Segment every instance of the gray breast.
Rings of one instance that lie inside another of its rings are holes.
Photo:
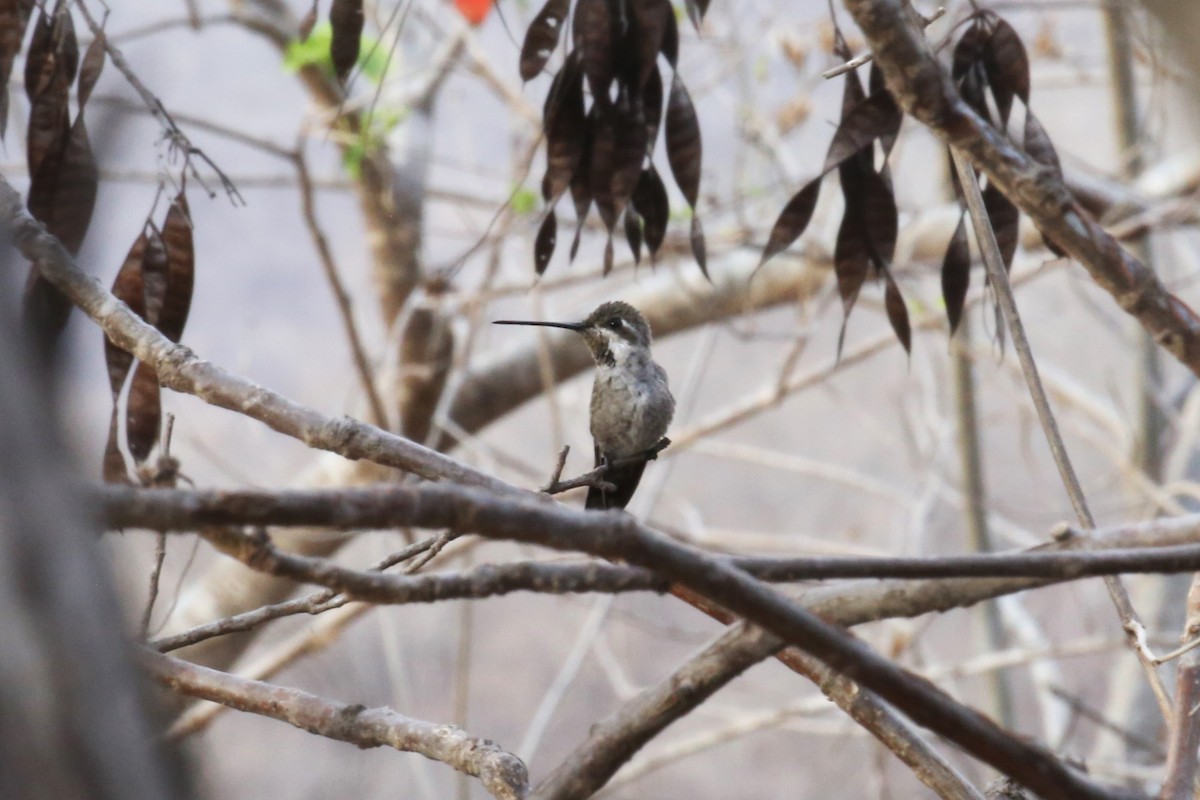
[[[666,433],[674,412],[674,399],[670,393],[665,373],[658,365],[647,359],[639,363],[612,367],[602,366],[598,369],[593,387],[591,410],[591,431],[596,444],[602,454],[611,458],[620,458],[634,455],[655,445]]]

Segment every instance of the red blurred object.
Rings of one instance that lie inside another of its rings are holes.
[[[474,26],[478,26],[483,23],[490,11],[494,0],[455,0],[455,4],[460,13]]]

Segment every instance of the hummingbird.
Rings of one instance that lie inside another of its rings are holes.
[[[669,389],[666,371],[650,358],[651,330],[644,316],[627,302],[613,301],[601,304],[584,321],[575,323],[511,320],[497,320],[494,324],[556,327],[579,332],[588,347],[596,365],[590,408],[590,431],[594,441],[595,467],[608,469],[601,479],[615,487],[611,492],[590,486],[584,507],[591,509],[620,509],[627,505],[638,485],[647,462],[656,456],[674,413],[675,401]]]

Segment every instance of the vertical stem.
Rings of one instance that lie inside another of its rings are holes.
[[[995,290],[1005,323],[1009,330],[1037,414],[1061,478],[1080,524],[1086,529],[1094,529],[1095,524],[1041,382],[1028,339],[1017,309],[1014,296],[982,197],[974,168],[957,149],[951,148],[952,157],[961,184],[990,281]],[[1134,609],[1123,584],[1117,576],[1106,576],[1105,583],[1131,645],[1155,694],[1163,718],[1171,717],[1171,703],[1165,687],[1150,654],[1142,644],[1145,640],[1145,629]]]
[[[458,647],[453,696],[453,722],[460,728],[465,729],[469,710],[471,665],[474,625],[474,603],[469,601],[460,603]],[[463,773],[457,773],[456,784],[456,797],[460,800],[469,800],[471,791],[471,778]],[[471,554],[467,553],[465,559],[468,567],[473,560]]]
[[[1200,649],[1191,649],[1180,658],[1176,683],[1176,702],[1172,718],[1166,778],[1159,796],[1160,800],[1190,800],[1194,797],[1197,766],[1197,752],[1200,747],[1200,658]],[[1187,598],[1187,615],[1183,638],[1185,642],[1200,636],[1200,574],[1196,574],[1193,579]]]
[[[1131,15],[1123,3],[1111,3],[1104,6],[1104,17],[1115,123],[1115,134],[1120,157],[1121,175],[1126,181],[1136,178],[1143,169],[1143,155],[1133,62],[1133,51],[1130,33]],[[1135,462],[1146,475],[1157,481],[1162,478],[1162,434],[1165,422],[1158,403],[1162,369],[1160,349],[1151,336],[1138,326],[1139,361],[1138,402],[1139,436]],[[1140,237],[1128,245],[1135,255],[1150,268],[1154,268],[1148,237]]]
[[[970,324],[962,324],[953,345],[952,359],[958,430],[958,444],[967,527],[971,546],[976,552],[990,552],[993,548],[986,513],[986,492],[983,475],[979,425],[975,391],[974,364],[969,354]],[[1006,727],[1012,727],[1013,719],[1010,690],[1006,670],[995,670],[989,676],[994,716]],[[998,604],[994,601],[981,604],[986,645],[990,651],[1004,650],[1007,644]]]

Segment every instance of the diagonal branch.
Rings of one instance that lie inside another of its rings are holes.
[[[730,564],[670,540],[639,524],[634,518],[619,512],[583,512],[535,499],[491,494],[472,487],[440,483],[402,489],[419,492],[419,500],[396,506],[408,510],[412,525],[478,533],[486,537],[541,545],[555,549],[577,551],[650,569],[734,614],[741,616],[824,661],[829,667],[870,690],[921,725],[949,739],[973,755],[1045,795],[1084,798],[1123,798],[1137,796],[1120,790],[1104,788],[1071,769],[1046,750],[1009,735],[984,716],[956,702],[932,684],[910,674],[859,641]]]
[[[314,734],[368,748],[388,746],[401,751],[418,753],[479,779],[491,795],[499,800],[519,800],[528,794],[526,766],[515,756],[487,740],[476,738],[453,726],[413,719],[386,707],[371,708],[331,701],[300,690],[254,681],[193,664],[151,651],[144,651],[141,662],[154,680],[179,694],[211,701],[285,722]]]
[[[1026,154],[974,112],[957,94],[948,74],[927,47],[922,34],[911,23],[905,0],[845,0],[845,4],[866,36],[888,86],[906,112],[930,128],[935,135],[964,154],[1052,240],[1082,264],[1099,284],[1165,348],[1189,369],[1200,376],[1200,319],[1188,305],[1170,292],[1152,271],[1130,254],[1092,218],[1073,197],[1061,179]]]
[[[448,480],[481,486],[503,493],[520,493],[515,487],[407,439],[346,417],[339,419],[326,416],[199,358],[191,349],[171,342],[78,268],[60,242],[26,212],[20,194],[0,176],[0,223],[9,224],[21,253],[38,265],[47,279],[100,326],[109,339],[155,369],[162,386],[196,396],[213,405],[237,411],[311,447],[330,451],[351,460],[364,459],[403,470],[430,480]]]

